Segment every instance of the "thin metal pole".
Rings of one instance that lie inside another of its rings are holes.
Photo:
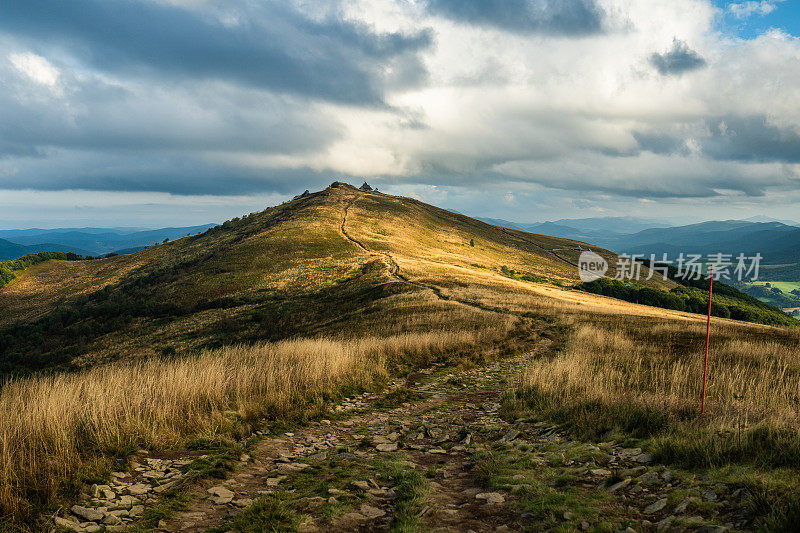
[[[701,415],[703,415],[705,407],[706,386],[710,339],[711,306],[713,291],[713,280],[714,276],[713,271],[713,263],[710,267],[709,288],[709,299],[707,325],[707,333],[705,351],[705,356],[703,380],[701,411]]]

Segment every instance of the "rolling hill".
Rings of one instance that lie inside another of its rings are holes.
[[[582,250],[592,247],[583,243],[498,227],[407,198],[362,191],[337,182],[326,190],[208,229],[205,233],[186,237],[132,254],[85,261],[48,261],[26,269],[0,291],[0,305],[5,311],[0,318],[0,357],[5,371],[60,366],[80,366],[121,358],[171,355],[238,342],[281,339],[293,336],[370,330],[385,313],[409,315],[409,322],[427,306],[451,302],[481,310],[483,294],[520,290],[546,292],[561,298],[575,298],[557,287],[571,287],[578,282],[576,263]],[[678,284],[656,278],[644,284],[657,291],[678,289]],[[417,310],[398,305],[399,295],[426,300]],[[594,248],[609,261],[613,277],[616,256],[607,250]]]
[[[0,305],[5,311],[0,318],[0,353],[5,369],[42,368],[54,365],[81,365],[126,357],[171,354],[237,342],[286,338],[294,335],[369,329],[387,307],[398,313],[391,297],[400,293],[428,299],[427,306],[458,299],[461,292],[478,294],[482,287],[507,284],[541,286],[524,278],[568,286],[577,282],[577,258],[585,244],[498,227],[410,199],[363,192],[344,184],[335,184],[328,189],[207,230],[204,234],[186,237],[132,254],[88,261],[50,261],[30,267],[0,291]],[[613,266],[615,255],[597,248]],[[481,302],[470,296],[471,305],[479,309]]]
[[[26,255],[40,252],[53,251],[69,253],[75,253],[79,255],[90,255],[84,250],[73,246],[44,241],[42,243],[31,245],[24,245],[0,238],[0,261],[5,261],[14,259]]]

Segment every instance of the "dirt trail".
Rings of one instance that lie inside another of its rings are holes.
[[[389,390],[389,396],[401,386],[404,393],[415,394],[425,399],[386,409],[374,409],[375,402],[387,396],[374,396],[362,401],[365,407],[332,421],[325,420],[277,437],[263,439],[250,453],[249,461],[238,467],[233,475],[223,481],[209,481],[195,490],[193,499],[185,511],[164,523],[156,530],[199,532],[223,525],[237,513],[238,507],[266,491],[291,491],[307,484],[306,476],[336,478],[339,472],[358,472],[352,480],[343,475],[341,486],[330,486],[319,496],[311,496],[296,504],[307,510],[307,518],[299,528],[304,531],[387,531],[395,520],[396,487],[380,478],[381,470],[364,466],[392,460],[406,468],[426,473],[428,490],[424,506],[415,513],[425,531],[495,531],[499,526],[521,527],[521,511],[497,500],[511,498],[484,488],[478,481],[473,457],[475,446],[487,440],[499,440],[511,427],[498,416],[501,398],[531,355],[522,354],[485,367],[459,373],[440,372],[433,368],[414,374],[406,383],[395,382]],[[207,491],[213,485],[230,489],[235,495],[233,500],[224,504],[213,503]],[[333,518],[323,508],[331,497],[353,504]],[[343,413],[358,400],[352,399],[339,406]],[[540,349],[546,349],[550,342],[543,340]],[[280,497],[293,499],[290,492]]]
[[[550,355],[553,343],[544,332],[524,351],[475,368],[462,369],[434,366],[392,383],[384,393],[355,396],[330,407],[330,417],[280,434],[263,434],[223,478],[180,479],[179,468],[199,459],[198,453],[138,454],[130,473],[117,473],[120,478],[90,490],[96,497],[71,512],[90,520],[81,522],[75,516],[55,519],[60,526],[87,533],[101,531],[100,519],[109,531],[125,531],[131,520],[171,505],[180,510],[156,522],[156,532],[365,531],[501,532],[506,531],[681,531],[694,530],[712,533],[753,530],[747,488],[719,483],[712,478],[655,464],[651,455],[638,448],[627,448],[615,442],[577,442],[558,426],[533,419],[500,417],[502,397],[517,388],[519,376],[534,358]],[[180,496],[178,501],[155,485],[163,482]],[[123,524],[113,525],[118,512]]]
[[[361,242],[348,233],[346,226],[349,209],[354,205],[358,198],[354,198],[345,208],[342,223],[340,227],[341,234],[356,247],[366,253],[383,260],[387,265],[390,275],[399,281],[422,289],[432,291],[440,300],[447,301],[453,301],[465,305],[485,310],[482,306],[470,302],[464,301],[456,300],[443,293],[439,287],[411,280],[402,273],[398,264],[389,252],[376,252],[369,249]]]

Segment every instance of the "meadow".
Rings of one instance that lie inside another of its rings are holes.
[[[756,327],[722,320],[713,323],[704,414],[701,410],[706,325],[700,321],[677,321],[654,317],[625,317],[595,314],[594,319],[571,313],[564,318],[565,340],[551,355],[534,360],[522,376],[517,391],[507,396],[503,405],[508,417],[532,416],[553,421],[568,429],[576,438],[590,442],[618,441],[648,449],[657,462],[689,470],[700,476],[748,488],[754,513],[761,514],[764,531],[787,530],[800,514],[797,480],[800,468],[800,335],[796,329]]]
[[[508,322],[498,321],[485,330],[456,330],[343,339],[310,338],[247,346],[232,346],[204,352],[194,357],[167,361],[156,359],[100,366],[83,372],[36,377],[7,382],[0,392],[0,514],[12,524],[31,519],[58,499],[73,497],[79,482],[102,478],[137,448],[160,449],[182,449],[193,442],[207,446],[238,441],[269,421],[297,423],[314,414],[322,414],[328,401],[356,391],[374,390],[386,385],[390,367],[413,367],[430,364],[434,359],[459,353],[465,356],[480,352],[480,347],[508,334]]]

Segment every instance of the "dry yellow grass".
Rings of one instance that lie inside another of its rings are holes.
[[[609,404],[636,404],[675,411],[698,408],[701,396],[705,324],[659,321],[639,327],[621,320],[612,320],[576,326],[564,350],[551,359],[538,361],[529,368],[523,378],[523,384],[565,401],[597,400]],[[729,427],[745,418],[751,423],[768,422],[796,427],[800,420],[800,340],[796,331],[784,330],[780,336],[770,333],[771,329],[756,330],[729,324],[715,325],[708,375],[707,408],[710,419],[722,427]]]
[[[24,379],[7,383],[0,392],[0,510],[4,516],[25,517],[31,505],[46,503],[87,464],[106,454],[113,455],[140,447],[176,448],[192,438],[214,439],[231,435],[237,420],[251,421],[265,415],[287,416],[312,403],[342,391],[375,387],[387,378],[387,361],[423,361],[448,351],[472,347],[506,332],[500,330],[446,331],[363,338],[352,340],[304,339],[252,346],[236,346],[203,353],[197,357],[165,362],[157,360],[107,365],[79,373]]]

